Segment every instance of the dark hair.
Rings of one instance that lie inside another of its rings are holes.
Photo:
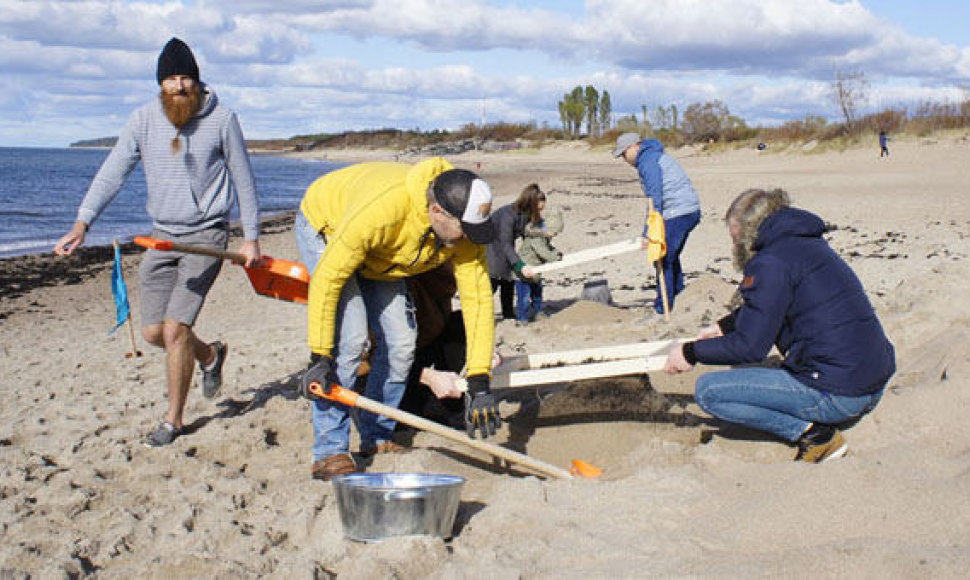
[[[441,173],[431,184],[431,190],[433,198],[444,210],[454,217],[461,219],[468,203],[468,198],[472,183],[478,176],[471,171],[460,169],[453,169]]]
[[[522,191],[517,199],[513,204],[513,209],[518,213],[525,214],[528,218],[529,223],[534,224],[538,223],[541,219],[541,217],[538,206],[539,201],[545,199],[545,194],[542,192],[537,184],[533,183],[526,186]]]

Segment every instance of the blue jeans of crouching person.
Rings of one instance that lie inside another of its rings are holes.
[[[834,425],[863,416],[875,408],[883,393],[883,389],[871,394],[859,396],[840,396],[808,387],[784,369],[753,367],[710,372],[698,378],[695,387],[696,402],[704,411],[724,421],[771,433],[784,440],[795,443],[813,422]]]

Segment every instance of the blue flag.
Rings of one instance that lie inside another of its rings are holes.
[[[122,271],[122,263],[120,246],[116,242],[114,246],[114,263],[111,280],[112,291],[114,296],[116,308],[116,325],[110,330],[109,334],[114,332],[125,323],[130,314],[130,308],[127,290]]]

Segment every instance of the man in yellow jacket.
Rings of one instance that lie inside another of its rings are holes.
[[[303,198],[294,228],[301,257],[311,274],[308,303],[308,344],[312,352],[311,364],[302,381],[302,393],[311,398],[309,384],[335,382],[350,388],[367,346],[369,329],[376,340],[364,396],[396,407],[402,398],[413,357],[417,328],[404,279],[452,261],[466,329],[467,363],[466,424],[469,434],[492,435],[500,424],[496,399],[489,390],[489,375],[494,337],[492,296],[486,261],[486,246],[495,235],[490,217],[492,196],[487,184],[470,171],[455,169],[444,159],[437,156],[414,165],[386,162],[360,163],[330,173],[313,182]],[[325,480],[357,469],[349,449],[349,410],[341,404],[313,398],[314,435],[312,477]],[[391,439],[395,424],[391,419],[361,411],[358,422],[363,456],[400,449]]]

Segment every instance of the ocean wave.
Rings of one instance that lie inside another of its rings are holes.
[[[57,243],[58,239],[51,239],[47,240],[29,240],[6,242],[0,242],[0,257],[9,257],[32,254],[48,253],[53,251],[53,247]]]
[[[26,210],[8,210],[0,209],[0,216],[17,217],[22,217],[41,218],[48,217],[48,214],[43,212]]]

